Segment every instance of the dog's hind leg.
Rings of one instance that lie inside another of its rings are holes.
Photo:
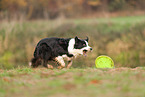
[[[47,63],[47,67],[50,69],[53,69],[53,66],[48,64]]]
[[[43,59],[43,66],[47,68],[48,68],[47,64],[47,60]]]
[[[45,58],[47,58],[46,56],[43,60],[43,66],[49,69],[53,69],[53,66],[48,64],[48,60]]]
[[[47,65],[49,58],[50,60],[51,54],[51,48],[45,43],[40,44],[40,45],[39,49],[40,47],[39,53],[43,60],[43,66],[47,68],[51,66],[49,66]]]

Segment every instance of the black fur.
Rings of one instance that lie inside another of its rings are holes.
[[[84,40],[78,39],[78,37],[75,37],[75,40],[76,42],[74,46],[75,49],[80,49],[87,46],[86,45],[86,44]]]
[[[72,42],[74,41],[70,41],[71,39],[74,40],[73,38],[66,38],[68,39],[60,38],[46,38],[39,41],[35,49],[34,54],[34,58],[31,60],[32,64],[31,66],[33,67],[37,67],[42,64],[43,64],[44,67],[48,67],[47,64],[47,63],[49,60],[58,61],[57,58],[64,57],[61,55],[68,55],[66,56],[71,58],[68,58],[68,63],[72,62],[72,57],[77,55],[75,54],[77,53],[74,53],[69,47],[69,50],[71,54],[69,54],[68,50],[68,46],[73,47],[70,45],[74,45],[73,50],[77,50],[78,51],[78,49],[84,53],[85,52],[87,52],[87,50],[92,50],[92,48],[88,46],[88,38],[84,40],[79,39],[76,35],[75,39],[75,43]],[[62,59],[61,58],[62,62],[61,60],[62,63],[58,62],[63,67],[62,61],[64,60]],[[83,54],[80,52],[76,52],[79,54]],[[61,57],[58,57],[59,56]],[[65,67],[65,64],[64,65]]]
[[[68,53],[68,45],[69,41],[71,38],[66,39],[60,38],[47,38],[40,40],[37,45],[34,52],[34,57],[31,61],[32,63],[32,67],[37,67],[42,64],[43,64],[44,67],[47,67],[47,62],[50,60],[54,60],[55,57],[60,56],[65,54],[69,57],[73,57],[73,55]]]

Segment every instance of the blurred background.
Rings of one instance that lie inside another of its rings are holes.
[[[85,39],[87,35],[89,38],[89,43],[92,48],[93,46],[93,52],[89,53],[87,57],[80,57],[74,60],[73,67],[82,68],[91,67],[95,67],[95,60],[97,56],[102,55],[107,55],[111,57],[114,61],[116,67],[130,67],[145,66],[145,5],[145,0],[0,0],[0,69],[8,69],[15,68],[19,66],[28,66],[28,62],[30,61],[33,56],[34,49],[38,41],[43,38],[50,37],[57,37],[72,38],[76,36],[81,37],[79,38]]]

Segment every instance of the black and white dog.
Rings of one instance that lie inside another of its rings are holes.
[[[87,39],[83,40],[79,39],[77,36],[74,38],[66,38],[68,39],[60,38],[46,38],[39,41],[35,49],[34,54],[34,59],[33,57],[31,66],[33,67],[37,67],[42,64],[44,65],[42,66],[49,68],[53,68],[53,66],[48,64],[47,65],[48,61],[52,60],[57,62],[59,62],[57,63],[61,65],[57,68],[64,68],[65,66],[64,58],[65,59],[68,61],[67,69],[68,68],[72,65],[72,61],[73,57],[75,57],[79,55],[85,55],[85,57],[87,52],[92,50],[92,49],[88,44],[88,36]]]

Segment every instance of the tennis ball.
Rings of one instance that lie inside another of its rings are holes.
[[[95,64],[97,68],[114,68],[114,64],[113,60],[109,57],[104,55],[100,55],[102,56],[97,57],[95,61]]]

